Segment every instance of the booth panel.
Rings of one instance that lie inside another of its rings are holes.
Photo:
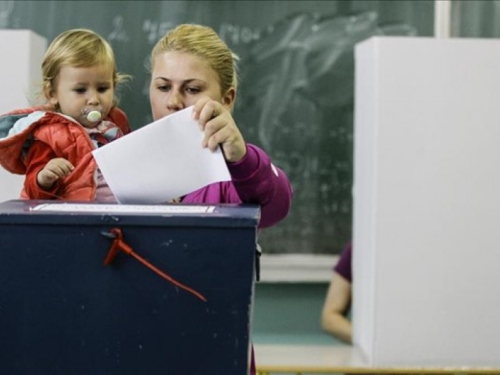
[[[356,136],[364,134],[355,140],[354,250],[353,313],[355,341],[374,365],[463,366],[499,366],[500,327],[497,322],[500,311],[500,252],[500,233],[496,228],[500,219],[500,175],[495,173],[500,163],[500,113],[497,106],[500,93],[500,41],[475,39],[442,39],[415,37],[373,37],[356,45]]]

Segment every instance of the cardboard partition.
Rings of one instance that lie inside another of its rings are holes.
[[[361,348],[370,363],[377,365],[452,366],[498,366],[500,341],[500,250],[500,172],[500,41],[493,39],[442,39],[410,37],[374,37],[358,44],[355,49],[355,99],[354,244],[353,266],[354,280],[353,320],[355,345]]]
[[[32,105],[41,86],[42,80],[41,65],[45,51],[47,47],[47,40],[43,37],[29,30],[13,30],[5,29],[0,31],[0,51],[2,51],[2,69],[0,69],[0,115],[15,109],[26,108]],[[11,174],[0,166],[0,203],[9,199],[15,199],[19,197],[24,179],[23,176]]]

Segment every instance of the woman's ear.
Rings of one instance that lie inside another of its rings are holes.
[[[236,90],[234,87],[230,87],[232,88],[229,88],[225,95],[223,95],[222,99],[222,103],[223,105],[231,110],[233,109],[236,96]]]

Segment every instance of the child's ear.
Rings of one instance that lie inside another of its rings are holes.
[[[44,94],[49,104],[55,108],[57,107],[58,103],[58,101],[54,91],[48,88],[44,89]]]
[[[49,104],[50,102],[51,107],[53,107],[55,111],[58,107],[58,102],[56,98],[53,97],[49,99]]]
[[[53,96],[52,91],[50,88],[44,87],[43,89],[43,93],[46,98],[46,99],[50,101]]]

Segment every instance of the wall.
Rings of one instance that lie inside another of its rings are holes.
[[[308,80],[285,81],[290,75],[277,82],[293,86],[293,95],[276,84],[275,97],[287,92],[288,106],[281,110],[280,122],[284,127],[265,129],[263,120],[269,115],[270,102],[266,102],[268,111],[260,111],[259,106],[249,113],[238,107],[248,119],[244,123],[244,135],[257,144],[270,146],[269,153],[289,174],[296,192],[296,199],[291,216],[281,225],[266,232],[262,238],[265,253],[296,252],[308,254],[317,253],[337,254],[351,236],[352,122],[352,90],[353,85],[352,62],[349,58],[355,39],[347,37],[340,26],[333,35],[326,26],[347,25],[360,25],[360,14],[372,14],[371,33],[432,35],[432,1],[331,1],[188,1],[152,1],[144,2],[122,1],[0,1],[0,28],[31,29],[50,40],[64,30],[75,27],[90,27],[110,40],[117,53],[120,71],[135,73],[135,79],[122,94],[122,105],[129,112],[133,127],[142,126],[151,120],[147,98],[147,52],[162,34],[178,22],[200,22],[213,26],[232,48],[243,57],[252,52],[254,60],[267,49],[262,40],[281,40],[276,37],[276,25],[288,25],[289,30],[303,30],[298,26],[310,25],[312,30],[323,24],[328,36],[314,40],[318,42],[348,40],[347,49],[337,48],[344,55],[339,61],[336,78],[320,80],[321,75],[315,75],[317,87],[308,85]],[[329,342],[333,340],[323,334],[319,327],[319,317],[327,283],[292,284],[279,282],[274,284],[258,283],[256,289],[254,320],[254,337],[257,342]],[[307,113],[316,112],[314,121],[296,121],[288,109],[301,102],[306,106]],[[284,48],[279,65],[271,59],[260,68],[282,66],[290,61],[300,68],[299,60],[291,60],[293,49]],[[286,138],[295,134],[309,141],[303,145],[292,142],[283,143],[273,148],[280,137]],[[328,56],[317,50],[315,54],[309,55],[313,74],[321,65],[322,57]],[[333,142],[314,143],[317,131],[324,131]],[[291,240],[298,227],[302,236]],[[259,90],[249,92],[249,97],[258,97]],[[319,159],[325,162],[322,170],[317,169]],[[316,212],[321,214],[311,220],[304,220]],[[311,40],[311,33],[302,35],[303,40]],[[253,116],[258,116],[259,121],[252,123]],[[329,101],[325,92],[335,99]],[[317,108],[326,109],[323,114]]]
[[[339,341],[323,332],[320,325],[320,318],[324,300],[329,283],[256,283],[252,338],[254,343],[261,344],[305,344],[328,345],[338,343]]]

